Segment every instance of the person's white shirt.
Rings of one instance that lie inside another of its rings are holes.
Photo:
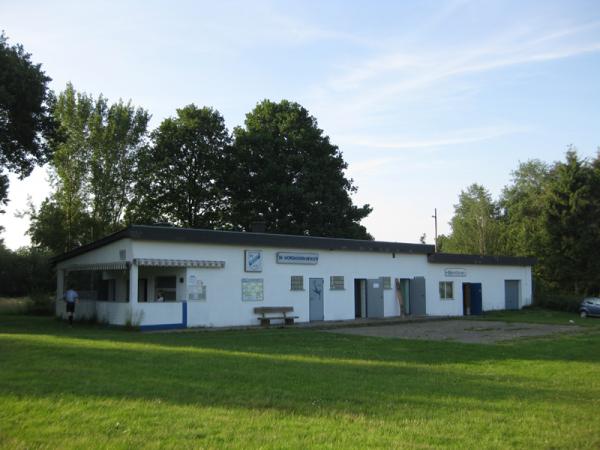
[[[76,291],[72,289],[70,289],[65,292],[64,297],[65,301],[69,303],[75,303],[78,299],[78,295]]]
[[[157,302],[164,302],[164,296],[162,295],[158,295],[156,299]]]

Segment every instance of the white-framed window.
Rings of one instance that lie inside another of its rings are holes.
[[[392,289],[391,279],[392,278],[388,276],[386,277],[381,277],[383,284],[383,288],[384,290],[388,290]]]
[[[304,289],[303,280],[303,276],[291,276],[291,283],[290,290],[295,291],[303,291]]]
[[[344,276],[331,276],[330,279],[330,290],[344,290]]]
[[[454,299],[453,290],[453,282],[451,281],[443,281],[439,282],[439,289],[440,299],[445,300],[450,300]]]
[[[159,290],[163,295],[165,301],[177,301],[177,277],[174,275],[171,276],[157,276],[155,280],[155,291],[157,295]]]

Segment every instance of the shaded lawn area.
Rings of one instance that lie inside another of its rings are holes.
[[[72,329],[53,319],[10,315],[0,317],[0,446],[10,448],[122,448],[143,447],[150,448],[253,447],[276,448],[340,447],[497,448],[600,448],[600,429],[597,418],[600,407],[600,327],[592,326],[582,334],[487,345],[402,340],[330,334],[308,329],[239,330],[149,334],[78,324]]]

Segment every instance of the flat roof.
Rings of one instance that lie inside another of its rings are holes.
[[[416,254],[426,255],[434,252],[434,245],[351,239],[282,234],[213,230],[184,228],[165,226],[132,225],[124,229],[93,242],[82,246],[60,255],[55,256],[52,261],[56,263],[85,253],[121,239],[128,238],[135,240],[156,241],[184,243],[199,243],[225,245],[236,245],[274,247],[301,249],[313,249],[370,252]]]
[[[488,265],[530,266],[532,266],[537,262],[536,258],[528,257],[495,256],[485,255],[487,256],[463,254],[439,253],[432,253],[428,255],[428,263],[453,264]]]

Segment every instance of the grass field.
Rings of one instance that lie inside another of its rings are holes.
[[[589,319],[584,334],[489,345],[399,340],[330,334],[308,329],[287,329],[228,331],[198,331],[163,334],[150,334],[82,325],[70,328],[52,318],[0,314],[0,446],[6,448],[208,448],[220,447],[305,448],[319,447],[342,448],[388,447],[431,448],[600,448],[600,319]],[[526,321],[530,313],[509,313],[504,319]],[[563,320],[560,314],[548,313],[547,321]]]

